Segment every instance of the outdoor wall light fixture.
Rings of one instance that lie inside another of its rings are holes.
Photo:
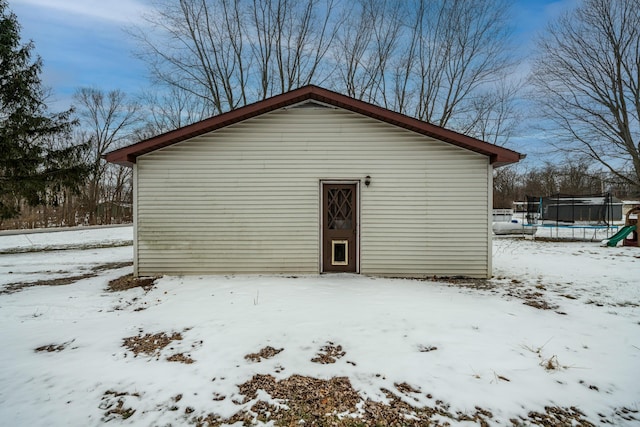
[[[371,184],[371,178],[368,174],[365,178],[365,182],[364,180],[365,186],[369,187],[368,186]]]

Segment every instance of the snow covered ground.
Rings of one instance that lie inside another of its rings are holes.
[[[470,426],[482,419],[494,425],[543,423],[534,414],[572,413],[583,422],[640,425],[640,267],[640,249],[626,247],[606,248],[591,242],[551,242],[506,238],[494,238],[494,278],[488,281],[458,279],[435,281],[388,279],[350,275],[162,277],[152,287],[108,292],[108,282],[131,272],[132,246],[118,246],[131,238],[131,227],[38,235],[42,248],[70,248],[37,252],[9,253],[25,245],[13,236],[0,236],[0,357],[0,424],[13,426],[90,425],[180,425],[202,421],[210,413],[225,421],[242,411],[248,417],[259,417],[262,400],[272,412],[293,405],[262,390],[248,396],[243,384],[270,374],[277,382],[301,376],[326,380],[344,376],[363,400],[352,410],[326,419],[348,420],[367,411],[364,400],[386,403],[404,402],[416,408],[438,408],[431,422]]]
[[[8,253],[33,252],[75,248],[80,249],[108,246],[123,246],[132,244],[132,226],[115,226],[113,227],[74,227],[68,230],[60,229],[52,229],[49,233],[44,229],[28,230],[24,233],[20,233],[16,230],[0,231],[0,254]]]

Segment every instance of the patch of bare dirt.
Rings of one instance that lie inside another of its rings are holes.
[[[153,288],[155,281],[158,277],[134,277],[133,274],[127,274],[129,275],[122,276],[116,279],[110,281],[107,287],[107,291],[114,292],[123,291],[139,287],[147,291],[151,290]]]
[[[527,297],[529,298],[525,298],[525,302],[523,304],[531,307],[543,310],[554,310],[559,307],[558,306],[553,304],[548,303],[546,300],[540,298],[530,297],[532,298]]]
[[[53,279],[46,279],[30,282],[16,282],[7,284],[0,290],[0,294],[9,294],[17,292],[25,288],[37,286],[62,286],[72,284],[80,280],[96,277],[101,272],[132,266],[133,262],[127,261],[129,262],[115,262],[102,264],[91,267],[90,271],[86,273],[71,276],[61,277]],[[66,273],[64,272],[56,272],[59,273]]]
[[[133,240],[124,240],[120,241],[91,243],[67,244],[60,245],[40,246],[36,245],[36,246],[23,247],[4,249],[0,249],[0,255],[5,254],[31,253],[34,252],[46,252],[72,250],[81,250],[96,249],[116,247],[129,246],[133,244]]]
[[[186,364],[190,364],[194,363],[194,360],[190,357],[186,355],[183,353],[177,353],[166,358],[167,361],[174,362],[178,362]]]
[[[272,375],[255,375],[252,379],[239,386],[241,394],[245,396],[244,404],[256,398],[258,389],[263,390],[273,398],[283,402],[284,406],[277,406],[260,400],[250,408],[257,415],[257,419],[262,422],[275,421],[275,425],[291,425],[300,424],[300,420],[304,421],[305,425],[340,425],[337,414],[348,413],[353,413],[357,411],[356,404],[362,399],[353,388],[348,378],[344,377],[336,377],[329,380],[325,380],[297,375],[278,381]]]
[[[92,273],[86,273],[84,274],[58,278],[54,279],[45,279],[32,282],[18,282],[6,284],[0,291],[0,294],[9,294],[17,292],[29,287],[40,286],[59,286],[68,285],[84,279],[95,277],[98,274]]]
[[[343,427],[382,426],[445,426],[466,421],[481,426],[495,425],[493,413],[479,406],[468,412],[453,411],[448,404],[440,400],[432,400],[432,396],[405,382],[394,384],[396,391],[381,389],[386,398],[386,402],[364,399],[353,387],[347,377],[335,377],[327,380],[298,375],[279,380],[270,375],[257,374],[238,387],[243,400],[232,403],[246,407],[227,419],[216,413],[202,413],[190,406],[183,408],[187,423],[198,426],[218,426],[239,423],[246,426],[268,423],[277,426],[294,426],[298,425]],[[579,409],[572,407],[546,407],[544,411],[532,411],[509,421],[516,427],[533,425],[548,426],[572,426],[589,427],[594,426]],[[637,420],[637,411],[623,408],[614,414],[626,420]],[[434,403],[426,406],[409,403],[422,395]],[[183,396],[178,394],[171,402],[171,410],[179,410],[177,404]],[[258,399],[260,390],[270,397],[264,400]],[[213,400],[225,400],[225,396],[214,393]],[[600,421],[611,424],[610,420],[603,415]]]
[[[640,422],[640,420],[639,411],[624,407],[623,407],[616,410],[615,414],[626,421],[631,421]]]
[[[512,419],[510,420],[513,426],[528,426],[532,423],[536,425],[545,426],[568,426],[591,427],[595,427],[595,424],[592,423],[585,419],[585,414],[573,406],[568,408],[554,407],[545,407],[545,412],[538,412],[532,411],[528,413],[527,417],[520,417],[520,419]]]
[[[311,361],[315,363],[326,364],[330,364],[335,363],[339,359],[343,357],[347,353],[343,350],[341,345],[336,345],[332,342],[328,342],[327,345],[323,346],[318,354]]]
[[[524,305],[543,310],[557,310],[559,306],[548,301],[547,297],[543,291],[547,290],[545,286],[539,283],[534,285],[525,283],[517,279],[510,279],[503,277],[496,277],[492,279],[477,279],[461,277],[435,277],[422,280],[427,280],[442,283],[464,289],[469,289],[503,294],[509,297],[516,298],[522,300]],[[575,299],[577,298],[564,294],[562,296],[568,299]],[[557,312],[560,314],[567,314],[563,312]]]
[[[50,344],[38,347],[33,351],[37,352],[58,352],[62,351],[68,347],[74,340],[60,344]]]
[[[92,267],[90,271],[97,272],[101,272],[105,271],[118,269],[131,266],[133,265],[133,261],[127,261],[123,262],[113,262],[101,264]]]
[[[600,307],[608,306],[609,307],[632,307],[630,308],[640,307],[640,304],[635,302],[629,301],[618,302],[616,303],[598,301],[596,300],[590,299],[586,301],[586,304],[593,305]]]
[[[495,288],[495,284],[491,280],[487,279],[482,279],[463,277],[456,276],[452,277],[441,277],[435,276],[424,280],[427,280],[442,283],[454,286],[464,288],[468,288],[482,290],[491,290]]]
[[[278,354],[284,350],[284,348],[276,349],[270,346],[266,346],[257,353],[251,353],[244,356],[246,360],[254,362],[259,362],[263,359],[268,359],[273,357]]]
[[[136,412],[133,408],[125,406],[126,402],[127,396],[131,396],[136,398],[140,398],[139,393],[118,392],[111,390],[109,390],[104,393],[99,406],[100,409],[105,411],[101,421],[108,422],[115,419],[125,420],[131,417]]]
[[[449,425],[446,421],[443,422],[433,417],[449,419],[453,421],[468,421],[475,422],[482,426],[490,426],[489,421],[493,416],[491,412],[478,407],[471,413],[457,412],[451,412],[449,406],[440,400],[436,400],[433,406],[415,407],[388,390],[382,389],[387,398],[389,403],[366,400],[363,407],[364,413],[360,425],[409,426],[419,426],[432,425],[436,426]]]
[[[517,279],[513,279],[505,283],[500,283],[506,296],[523,300],[523,304],[537,309],[546,310],[555,310],[560,307],[556,304],[552,303],[547,300],[547,295],[545,295],[546,288],[542,283],[532,284],[526,284]],[[497,279],[501,281],[505,279]]]
[[[140,335],[124,338],[122,346],[134,353],[134,358],[141,354],[146,356],[155,357],[157,361],[160,359],[162,351],[175,341],[183,341],[182,333],[178,332],[174,332],[170,334],[163,332],[152,334],[143,334],[141,329]],[[185,352],[179,352],[168,356],[165,359],[170,362],[177,362],[185,364],[191,364],[195,362],[191,355]],[[196,341],[191,344],[191,348],[194,349],[202,345],[203,341]],[[187,328],[182,331],[185,332],[191,328]],[[174,347],[169,347],[169,350],[174,350]]]
[[[235,404],[245,404],[257,398],[257,391],[261,389],[283,405],[258,400],[247,410],[240,411],[228,419],[224,419],[218,415],[211,413],[192,418],[190,422],[198,426],[216,426],[233,424],[239,422],[245,425],[255,425],[256,421],[261,423],[272,422],[277,426],[307,425],[314,426],[350,426],[363,425],[362,420],[358,421],[348,417],[341,418],[338,414],[353,413],[357,411],[356,404],[361,401],[359,394],[355,391],[346,377],[338,377],[327,380],[319,379],[297,375],[278,381],[272,375],[255,375],[252,379],[238,386],[244,400]],[[187,408],[193,412],[193,408]]]
[[[395,383],[394,385],[398,391],[399,391],[404,394],[419,393],[420,393],[420,390],[415,388],[406,382],[402,382],[404,383]]]
[[[431,418],[436,415],[456,420],[479,421],[481,425],[489,425],[485,420],[492,418],[491,413],[478,408],[471,414],[458,413],[454,415],[448,411],[448,407],[440,401],[435,401],[435,407],[415,407],[407,403],[389,390],[383,390],[389,403],[377,402],[369,399],[365,400],[353,388],[347,377],[336,377],[329,380],[325,380],[295,375],[279,381],[269,375],[256,375],[249,381],[239,386],[241,392],[245,397],[244,404],[257,398],[257,390],[262,390],[283,405],[277,405],[259,400],[251,406],[250,411],[242,411],[228,420],[217,420],[213,425],[251,420],[253,415],[259,422],[272,422],[277,426],[305,425],[346,427],[375,425],[380,426],[409,426],[442,425]],[[420,393],[420,391],[405,383],[395,385],[402,394]]]
[[[154,356],[159,357],[161,350],[168,346],[173,341],[182,340],[183,338],[180,332],[175,332],[170,335],[163,332],[153,334],[146,334],[142,335],[142,333],[137,336],[129,337],[123,339],[123,347],[126,347],[129,351],[133,352],[135,357],[141,354],[148,356]]]

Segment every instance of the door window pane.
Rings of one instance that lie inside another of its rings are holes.
[[[352,189],[328,189],[328,229],[353,229],[353,222]]]

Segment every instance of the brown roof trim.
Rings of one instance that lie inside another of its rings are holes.
[[[168,146],[263,114],[275,110],[308,100],[314,100],[351,111],[425,135],[429,136],[472,151],[489,156],[491,164],[498,166],[517,162],[524,156],[514,151],[501,147],[398,113],[325,89],[310,85],[289,92],[266,99],[210,118],[142,141],[105,154],[104,158],[110,162],[130,166],[136,162],[137,157]]]

